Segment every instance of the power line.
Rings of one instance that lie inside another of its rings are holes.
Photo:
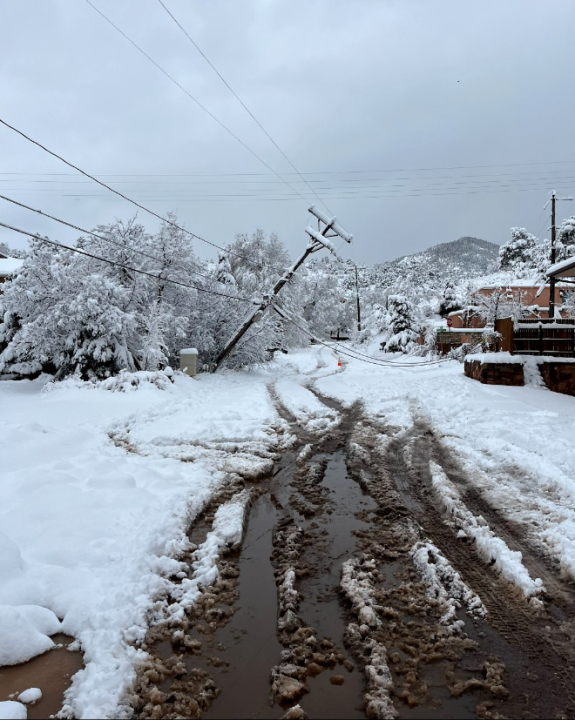
[[[304,175],[333,175],[370,173],[413,172],[443,170],[474,169],[501,167],[518,167],[557,164],[574,164],[575,160],[562,160],[560,161],[545,161],[530,163],[522,163],[483,165],[476,165],[441,167],[419,168],[403,168],[376,170],[378,169],[362,170],[309,171],[300,174]],[[101,175],[107,177],[220,177],[243,176],[264,176],[269,173],[218,173],[190,174],[158,173],[154,174],[142,173],[102,173]],[[61,175],[74,175],[70,173],[48,173],[14,172],[0,172],[0,175],[48,175],[52,176]],[[300,173],[286,173],[284,175],[292,175]],[[271,174],[276,175],[275,171]]]
[[[458,190],[454,192],[426,192],[383,194],[361,194],[335,195],[329,197],[339,200],[366,200],[393,199],[411,197],[428,197],[451,196],[475,194],[503,194],[515,192],[532,192],[546,190],[548,186],[535,185],[531,187],[513,187],[509,189],[496,189]],[[137,197],[150,202],[163,202],[170,200],[177,202],[200,202],[204,203],[219,202],[255,201],[260,202],[289,202],[298,199],[292,195],[282,196],[278,194],[265,196],[260,194],[226,194],[191,196],[176,196],[172,194],[161,197],[156,194]],[[106,194],[74,193],[53,193],[54,197],[68,197],[72,198],[87,197],[104,198]],[[220,248],[224,253],[240,257],[251,265],[255,264],[246,257],[225,248]],[[30,189],[22,188],[20,189],[11,189],[11,192],[36,192]],[[147,208],[143,208],[147,212],[163,219]],[[199,238],[203,241],[215,247],[219,246]],[[135,205],[142,207],[135,200],[130,200]],[[507,188],[511,186],[507,185],[499,187]],[[191,232],[192,237],[198,237]]]
[[[157,0],[160,4],[196,49],[218,76],[223,83],[230,91],[241,105],[280,153],[292,168],[328,211],[333,215],[333,213],[321,198],[317,194],[313,188],[300,172],[294,164],[256,117],[217,69],[189,34],[166,6],[162,0]]]
[[[89,252],[60,243],[41,236],[37,233],[33,233],[14,227],[0,221],[0,226],[18,233],[25,235],[56,247],[89,257],[96,260],[140,274],[147,276],[159,281],[173,284],[206,293],[223,297],[241,302],[246,302],[253,305],[253,300],[236,296],[230,295],[213,290],[208,290],[202,287],[158,276],[144,270],[132,267],[125,264],[102,257]]]
[[[167,218],[165,218],[118,191],[66,160],[61,156],[50,150],[40,143],[0,118],[0,123],[18,134],[22,137],[43,150],[50,155],[56,158],[65,164],[108,190],[123,199],[149,214],[179,230],[225,253],[239,257],[255,267],[257,266],[252,260],[244,256],[222,247],[178,225]]]
[[[85,229],[31,207],[6,196],[0,194],[0,198],[6,201],[55,221],[63,225],[71,228],[83,233],[117,246],[125,250],[129,250],[148,258],[159,262],[163,262],[164,258],[150,254],[136,248],[129,248],[114,240]],[[185,271],[198,275],[207,279],[211,279],[211,277],[197,270],[192,270],[185,267]]]
[[[489,189],[489,187],[518,187],[531,186],[541,190],[541,183],[570,184],[575,182],[575,176],[560,178],[522,178],[510,182],[506,179],[497,180],[454,182],[451,186],[444,183],[431,183],[426,187],[411,187],[406,183],[398,183],[391,185],[363,185],[350,187],[342,186],[323,186],[317,189],[324,193],[342,193],[353,196],[363,197],[365,190],[397,192],[403,190],[412,190],[418,192],[425,192],[441,190]],[[179,188],[175,190],[161,186],[157,188],[151,187],[137,189],[136,192],[151,193],[155,197],[164,192],[168,192],[165,198],[190,197],[204,198],[219,197],[294,197],[293,194],[270,188],[238,188],[239,192],[216,192],[198,193],[195,189]],[[36,187],[11,187],[11,191],[65,195],[68,188]],[[23,182],[21,181],[4,181],[0,182]],[[181,193],[177,197],[174,193]],[[79,184],[91,184],[82,182]]]
[[[381,358],[365,359],[352,355],[347,350],[349,349],[340,350],[340,354],[350,357],[352,359],[382,367],[387,367],[391,366],[410,368],[439,364],[450,361],[450,358],[446,358],[437,360],[418,363],[400,363],[395,361],[379,359]],[[290,318],[284,309],[272,304],[273,309],[283,318],[298,328],[316,342],[332,350],[332,346],[321,340],[313,334]],[[343,347],[334,342],[332,344],[339,348]]]
[[[491,177],[502,178],[519,183],[550,181],[558,182],[573,181],[573,169],[566,175],[539,176],[528,173],[503,173],[495,175],[443,176],[418,177],[406,178],[399,177],[388,179],[400,181],[393,185],[385,184],[387,181],[382,178],[366,178],[331,180],[327,179],[309,181],[315,183],[325,183],[318,190],[358,189],[373,188],[406,187],[408,183],[413,182],[430,185],[441,185],[445,181],[452,181],[455,185],[494,184],[505,182],[500,179],[484,179]],[[276,186],[281,183],[276,180],[236,180],[214,181],[170,180],[165,181],[151,180],[120,180],[113,183],[125,185],[142,185],[163,187],[180,186],[237,185]],[[0,183],[22,183],[48,185],[65,185],[92,184],[83,180],[58,180],[50,179],[0,178]],[[361,182],[373,182],[377,185],[354,185]],[[273,192],[259,187],[251,189]],[[529,175],[529,177],[516,177],[519,175]]]
[[[175,177],[179,178],[192,177],[264,177],[272,175],[276,176],[276,173],[207,173],[203,174],[169,173],[125,173],[121,174],[107,173],[100,173],[100,177],[137,177],[166,178]],[[417,177],[399,177],[396,179],[407,180],[475,178],[526,175],[532,175],[532,171],[527,172],[499,173],[488,173],[468,175],[457,175]],[[325,175],[370,174],[394,172],[417,172],[417,169],[406,170],[361,170],[339,171],[320,171],[301,173],[303,175]],[[11,172],[1,171],[0,175],[16,175],[51,176],[74,176],[74,173]],[[237,183],[241,182],[252,183],[275,183],[279,181],[264,181],[247,180],[243,181],[218,181],[214,184],[225,183]],[[361,182],[367,180],[364,178],[342,178],[343,182]],[[498,167],[496,166],[462,166],[462,169],[470,169],[486,167]],[[326,179],[313,179],[308,182],[334,182]],[[427,168],[420,171],[444,170],[450,168]],[[550,168],[533,172],[540,173],[552,172]],[[575,161],[557,161],[557,163],[575,163]],[[296,173],[282,173],[286,175],[293,175]],[[557,172],[572,172],[572,170],[559,171]],[[542,166],[549,163],[536,163]],[[54,180],[50,182],[66,182]],[[137,182],[135,181],[121,181],[125,182]]]
[[[115,24],[100,10],[89,0],[85,0],[89,5],[143,55],[172,82],[228,133],[269,170],[280,179],[298,195],[307,205],[309,202],[301,193],[291,186],[289,182],[283,178],[253,150],[245,143],[241,139],[190,93],[172,76]]]

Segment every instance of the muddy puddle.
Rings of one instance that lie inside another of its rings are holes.
[[[283,647],[278,640],[278,593],[271,556],[273,536],[280,519],[294,521],[311,540],[301,555],[298,566],[302,575],[299,586],[301,601],[299,613],[304,623],[314,629],[318,637],[329,641],[348,658],[344,648],[345,611],[338,594],[342,561],[358,552],[353,531],[367,527],[365,522],[355,517],[355,513],[375,508],[374,503],[347,474],[344,450],[340,449],[332,455],[320,454],[309,459],[313,463],[325,461],[325,471],[316,485],[324,490],[322,506],[313,507],[307,500],[307,508],[314,507],[313,514],[307,518],[293,507],[294,493],[299,494],[293,482],[296,466],[294,454],[284,458],[265,491],[255,502],[250,512],[245,538],[238,560],[239,578],[239,598],[230,622],[207,637],[190,633],[192,637],[201,637],[204,645],[201,657],[190,658],[187,664],[209,671],[220,693],[203,716],[207,718],[281,718],[294,702],[272,702],[269,671],[280,662]],[[349,670],[340,663],[307,676],[307,693],[298,701],[309,717],[340,718],[365,718],[361,708],[364,688],[363,675],[353,667],[348,657]],[[214,669],[210,655],[223,664]]]
[[[284,713],[278,708],[275,713],[271,712],[269,697],[270,691],[270,668],[276,664],[282,648],[277,638],[277,592],[274,574],[270,561],[272,549],[272,534],[277,518],[277,511],[268,495],[261,495],[251,509],[246,533],[239,561],[239,602],[231,621],[212,636],[207,646],[226,663],[212,673],[220,693],[206,713],[205,718],[256,718],[279,717]]]
[[[14,666],[5,666],[0,668],[0,701],[11,700],[17,700],[20,693],[29,688],[39,688],[42,692],[42,698],[34,704],[27,705],[28,719],[33,720],[47,718],[59,712],[62,707],[65,691],[70,687],[73,675],[83,667],[82,653],[75,651],[71,651],[67,649],[73,638],[61,633],[52,636],[52,640],[59,646],[22,664]]]

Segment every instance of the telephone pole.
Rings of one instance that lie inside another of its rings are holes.
[[[361,330],[361,326],[360,303],[359,297],[358,274],[358,269],[356,264],[355,267],[355,272],[356,292],[357,314],[357,328],[359,333]]]
[[[556,198],[556,191],[553,189],[551,199],[551,224],[550,259],[551,265],[554,265],[556,261],[556,200],[573,200],[569,197],[563,198]],[[550,276],[549,293],[549,317],[552,321],[555,316],[555,290],[556,280],[554,276]]]
[[[309,225],[305,231],[309,237],[308,245],[302,254],[280,279],[276,283],[270,294],[265,295],[250,317],[246,319],[217,357],[215,364],[216,370],[233,350],[239,341],[254,323],[262,318],[266,310],[271,304],[280,291],[291,279],[297,270],[310,255],[322,249],[327,249],[335,255],[335,248],[330,239],[338,236],[350,244],[354,236],[347,233],[337,221],[336,217],[330,218],[312,205],[308,210],[317,220],[318,226],[317,231]]]

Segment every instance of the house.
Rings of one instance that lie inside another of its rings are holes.
[[[23,260],[14,258],[7,257],[2,253],[0,253],[0,284],[3,283],[17,272],[23,264]],[[2,292],[0,288],[0,293]]]
[[[549,317],[549,309],[550,287],[546,285],[534,285],[530,282],[515,281],[514,285],[491,285],[482,287],[477,290],[475,297],[477,304],[452,312],[447,317],[451,319],[452,329],[465,328],[478,328],[485,327],[485,321],[480,316],[478,312],[480,305],[485,305],[487,298],[498,296],[498,302],[508,307],[513,306],[525,316],[540,319],[545,319]],[[570,288],[556,285],[554,295],[556,308],[560,308],[565,299],[566,293],[570,292]]]
[[[437,328],[436,348],[443,353],[466,343],[476,344],[480,341],[487,342],[486,336],[492,335],[491,343],[495,344],[493,337],[494,330],[498,333],[497,347],[511,352],[526,354],[572,354],[572,325],[563,306],[571,293],[575,294],[575,285],[564,278],[575,277],[575,258],[553,266],[558,280],[554,290],[555,306],[561,313],[563,319],[555,321],[549,319],[550,285],[535,285],[531,282],[515,281],[514,285],[500,285],[484,286],[476,291],[473,304],[448,314],[446,326]],[[495,317],[508,319],[496,320],[495,325],[487,323],[485,318],[491,311]],[[540,324],[549,324],[545,330],[538,330]],[[560,328],[550,326],[560,323]]]

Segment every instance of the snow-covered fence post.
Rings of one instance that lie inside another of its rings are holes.
[[[262,301],[258,303],[254,312],[247,318],[217,357],[215,365],[216,370],[228,356],[253,323],[260,319],[266,310],[272,303],[274,298],[293,276],[309,255],[323,248],[327,249],[335,255],[335,248],[330,239],[338,236],[350,244],[354,236],[345,231],[337,221],[336,217],[330,218],[328,217],[312,205],[308,210],[318,221],[318,231],[314,230],[310,225],[306,229],[306,233],[310,236],[310,240],[304,252],[297,260],[276,283],[270,294],[263,297]],[[321,224],[324,224],[323,230]]]
[[[198,350],[195,348],[180,349],[180,370],[191,377],[195,377],[196,374]]]

